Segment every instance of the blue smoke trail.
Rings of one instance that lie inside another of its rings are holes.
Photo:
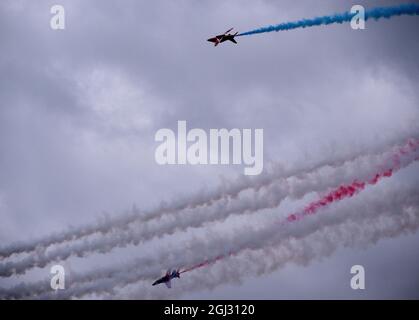
[[[293,22],[282,23],[277,25],[273,25],[238,34],[238,36],[242,36],[277,31],[285,31],[299,28],[303,28],[338,23],[350,22],[357,13],[345,12],[345,13],[319,17],[309,19],[305,19]],[[419,5],[413,4],[404,4],[404,5],[388,7],[380,7],[371,9],[365,11],[365,22],[369,19],[373,19],[377,20],[382,18],[386,18],[388,19],[394,16],[409,15],[419,15]]]

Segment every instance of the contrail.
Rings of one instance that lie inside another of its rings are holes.
[[[179,265],[189,262],[197,261],[196,265],[187,271],[218,261],[223,257],[240,254],[243,250],[250,249],[254,250],[280,242],[285,237],[296,237],[299,232],[305,233],[308,225],[315,230],[320,225],[324,225],[325,221],[318,223],[312,221],[299,230],[294,228],[282,229],[278,227],[284,226],[284,222],[280,223],[270,223],[266,226],[257,230],[250,228],[245,232],[222,239],[218,234],[213,235],[208,231],[203,236],[189,239],[184,243],[178,243],[173,247],[164,247],[162,251],[158,253],[157,257],[148,257],[136,260],[127,266],[104,269],[74,277],[72,282],[78,285],[62,294],[67,294],[71,293],[77,295],[77,288],[81,283],[83,288],[89,287],[88,293],[92,290],[103,290],[104,283],[119,283],[125,279],[131,281],[134,273],[137,280],[146,279],[157,272],[162,265]],[[381,179],[389,176],[395,171],[409,163],[405,160],[400,160],[401,155],[393,157],[394,168],[376,174],[370,181],[362,182],[355,181],[350,185],[340,187],[330,192],[317,201],[311,203],[298,213],[290,214],[286,220],[285,226],[292,222],[301,220],[305,216],[310,216],[328,204],[347,197],[351,197],[359,191],[364,189],[367,184],[375,184]],[[400,190],[398,196],[403,198],[402,204],[408,205],[417,200],[417,189],[413,194]],[[383,196],[382,209],[390,208],[392,203],[398,203],[392,194]],[[203,254],[211,257],[203,262],[198,262]],[[99,285],[100,289],[93,282],[99,279],[105,279]],[[31,292],[26,286],[16,291]],[[407,150],[402,148],[399,154],[404,154]],[[182,247],[182,252],[176,253],[178,247]],[[220,249],[229,253],[220,255]],[[181,254],[186,251],[193,253],[190,255]],[[86,290],[82,290],[82,295],[86,294]],[[131,282],[123,282],[127,285]]]
[[[54,249],[47,252],[38,251],[16,262],[9,262],[0,264],[0,276],[7,277],[18,274],[22,274],[34,267],[44,267],[52,262],[62,261],[72,256],[85,256],[90,253],[96,252],[105,253],[116,247],[124,247],[130,244],[137,245],[154,237],[170,234],[193,227],[199,227],[208,222],[224,220],[231,215],[258,211],[264,209],[277,207],[284,198],[298,199],[313,191],[321,191],[357,178],[364,179],[369,179],[376,182],[381,176],[376,174],[375,168],[381,167],[384,176],[392,174],[392,170],[397,169],[402,165],[398,162],[404,161],[407,163],[416,156],[415,153],[419,146],[419,140],[410,139],[405,145],[394,148],[390,151],[380,155],[359,157],[356,161],[349,162],[342,168],[329,172],[317,171],[300,176],[300,180],[295,178],[283,181],[265,188],[264,192],[260,192],[252,197],[233,201],[222,201],[213,206],[200,208],[193,210],[188,210],[175,216],[168,216],[141,224],[134,229],[129,229],[119,233],[114,233],[107,236],[81,242],[71,243],[64,247]],[[323,199],[318,203],[313,203],[307,212],[314,212],[317,206],[327,205],[329,197],[331,202],[336,197],[351,196],[361,188],[365,188],[365,183],[359,183],[355,181],[351,185],[339,187],[333,194]],[[288,219],[297,218],[291,215]]]
[[[40,249],[46,249],[51,246],[67,242],[73,241],[99,233],[103,235],[116,231],[123,230],[132,223],[148,221],[162,216],[179,212],[188,209],[193,209],[210,205],[221,200],[228,200],[236,197],[243,191],[249,189],[257,190],[269,184],[278,179],[287,178],[294,175],[314,170],[329,165],[334,165],[331,162],[324,161],[303,169],[291,169],[287,170],[277,165],[272,172],[263,174],[255,178],[241,177],[232,183],[226,182],[214,191],[197,193],[195,196],[185,198],[170,204],[162,204],[155,209],[145,212],[140,212],[134,208],[132,212],[113,218],[103,218],[95,224],[83,226],[78,228],[71,228],[64,232],[56,233],[41,239],[30,241],[15,243],[5,247],[0,248],[0,260],[17,254],[34,252]],[[345,162],[345,157],[341,157],[337,164]]]
[[[382,152],[387,147],[385,143],[381,143],[371,147],[365,148],[361,148],[356,152],[351,151],[347,152],[343,152],[339,155],[333,154],[330,159],[313,163],[308,158],[308,163],[303,167],[285,167],[275,164],[270,170],[263,173],[259,176],[251,178],[242,176],[232,182],[225,182],[213,191],[207,191],[198,193],[191,197],[186,197],[168,204],[163,203],[155,209],[147,211],[141,212],[134,208],[132,212],[111,218],[104,218],[94,224],[71,228],[65,231],[58,233],[36,240],[16,243],[0,248],[0,260],[4,259],[16,254],[25,253],[41,252],[51,246],[78,240],[96,234],[104,235],[118,231],[125,231],[127,227],[134,223],[147,221],[161,217],[161,216],[174,214],[189,209],[195,209],[212,205],[218,201],[234,199],[242,192],[249,189],[256,191],[277,181],[281,181],[290,177],[295,177],[327,167],[336,167],[358,158],[367,152]],[[388,139],[390,144],[400,144],[400,141],[406,140],[409,135],[409,131],[418,132],[414,126],[413,128],[407,128],[405,132],[401,133],[401,137]]]
[[[239,255],[230,257],[224,261],[213,264],[207,269],[194,272],[176,282],[171,290],[150,290],[150,282],[140,281],[114,291],[112,297],[105,289],[103,298],[142,299],[176,299],[189,292],[207,290],[211,290],[221,285],[232,284],[237,285],[247,278],[271,273],[291,263],[307,267],[311,262],[330,256],[338,249],[343,247],[350,248],[364,248],[372,245],[383,239],[394,238],[401,235],[414,234],[419,228],[419,204],[409,207],[399,203],[397,208],[393,206],[390,212],[388,208],[381,211],[370,212],[366,211],[356,219],[349,219],[339,224],[322,226],[312,233],[300,239],[291,238],[282,240],[278,245],[256,250],[250,250]],[[348,213],[340,211],[337,215]]]
[[[341,24],[345,22],[350,22],[357,13],[345,12],[343,13],[307,19],[267,26],[239,34],[236,36],[244,36],[276,31],[277,32],[282,31],[286,31],[294,29],[333,24],[337,23]],[[373,19],[378,20],[384,18],[388,19],[395,16],[408,15],[419,15],[419,5],[413,4],[403,4],[405,5],[386,7],[381,7],[370,9],[365,11],[365,20]]]
[[[218,256],[212,264],[219,265],[220,272],[215,275],[209,271],[198,272],[194,278],[189,279],[192,273],[178,281],[179,289],[176,293],[181,294],[192,290],[214,288],[219,285],[227,283],[234,279],[246,277],[252,274],[262,274],[261,269],[275,270],[283,264],[294,261],[306,264],[313,259],[329,255],[334,251],[329,247],[333,245],[335,250],[340,244],[339,236],[345,235],[344,241],[348,242],[352,241],[366,243],[375,242],[381,238],[385,238],[407,232],[417,230],[419,226],[418,189],[410,193],[404,190],[404,194],[396,192],[396,195],[389,193],[384,196],[394,201],[384,201],[377,199],[373,202],[367,201],[354,206],[342,206],[323,212],[328,218],[311,221],[307,224],[298,226],[286,235],[278,235],[276,239],[272,239],[264,249],[250,248],[242,251],[236,255],[228,255],[228,260],[224,261]],[[73,291],[76,297],[82,297],[86,294],[94,293],[99,294],[107,293],[114,294],[116,288],[121,288],[141,280],[150,280],[143,277],[137,278],[127,270],[124,274],[119,274],[110,279],[105,279],[82,286]],[[279,256],[280,260],[276,262],[270,251],[281,250],[288,249],[288,257]],[[333,232],[334,227],[347,220],[354,221],[348,229],[339,227]],[[145,298],[153,297],[153,292],[149,288],[143,288],[141,295]],[[310,235],[324,229],[332,231],[323,233],[324,239],[319,239]],[[262,250],[257,259],[251,259],[252,252]],[[301,249],[300,240],[303,240],[305,245],[312,248],[311,252],[305,248]],[[237,264],[230,261],[236,258]],[[353,232],[357,227],[359,232]],[[256,263],[257,267],[251,265]]]
[[[334,250],[341,246],[352,246],[356,244],[365,244],[374,243],[380,239],[394,236],[411,231],[416,231],[419,226],[419,204],[418,191],[416,184],[413,188],[399,187],[392,189],[385,189],[375,194],[364,194],[347,202],[344,201],[328,208],[323,208],[322,214],[318,216],[311,216],[303,222],[289,225],[290,229],[282,233],[275,229],[275,237],[262,248],[250,248],[215,264],[208,270],[196,270],[176,283],[175,290],[167,293],[175,293],[178,297],[182,293],[193,290],[213,288],[219,285],[239,280],[250,275],[258,275],[273,271],[287,263],[293,262],[305,265],[311,261],[332,254]],[[153,265],[142,265],[137,262],[122,266],[116,266],[105,269],[101,269],[79,276],[72,277],[70,285],[66,290],[56,293],[51,293],[49,281],[45,281],[28,285],[24,283],[9,290],[0,291],[0,299],[41,298],[39,299],[55,298],[59,299],[80,298],[89,294],[115,294],[117,290],[129,285],[138,285],[141,290],[135,297],[150,298],[160,295],[162,291],[150,290],[150,281],[159,273],[166,261]],[[183,260],[182,251],[177,250],[170,260],[179,254]],[[145,287],[141,285],[141,281],[148,281]],[[271,230],[269,222],[264,228]]]
[[[361,181],[357,180],[348,185],[343,185],[331,191],[320,199],[312,202],[309,204],[301,211],[288,215],[286,219],[286,223],[292,223],[303,219],[307,216],[316,214],[318,210],[340,200],[353,196],[364,189],[368,185],[374,185],[379,182],[382,178],[391,177],[393,173],[402,168],[402,156],[410,153],[406,148],[400,148],[398,152],[393,154],[392,161],[393,162],[392,167],[384,169],[380,172],[374,175],[373,179],[366,181]],[[228,254],[216,256],[216,257],[199,263],[180,272],[183,273],[207,266],[227,257],[238,254],[242,249],[241,247],[236,251],[229,252]],[[414,154],[403,166],[405,166],[418,159],[418,155]],[[418,149],[415,141],[411,141],[407,145],[414,150]],[[281,222],[282,226],[285,222]]]

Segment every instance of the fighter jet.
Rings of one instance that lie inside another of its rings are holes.
[[[179,269],[177,270],[170,271],[170,268],[163,277],[157,280],[152,284],[154,286],[163,283],[169,288],[171,288],[171,280],[175,278],[180,278],[180,273]]]
[[[216,46],[219,44],[228,40],[233,42],[233,43],[237,44],[236,40],[234,39],[236,35],[237,37],[238,32],[237,32],[234,34],[232,34],[228,33],[234,29],[235,28],[231,28],[223,34],[222,35],[218,35],[214,37],[207,40],[208,41],[214,43],[214,46]]]

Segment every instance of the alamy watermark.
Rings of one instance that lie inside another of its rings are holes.
[[[53,5],[50,9],[50,13],[54,15],[50,18],[50,25],[51,29],[56,30],[64,30],[65,28],[65,10],[63,6],[61,5]]]
[[[60,290],[64,290],[65,288],[65,270],[63,266],[61,265],[55,265],[51,267],[50,272],[52,275],[50,283],[51,289],[56,290],[54,291]]]
[[[361,5],[353,5],[351,9],[351,14],[355,14],[354,15],[351,20],[350,25],[353,30],[364,30],[365,28],[365,8]]]
[[[365,288],[365,270],[363,266],[361,265],[354,265],[353,267],[352,265],[350,272],[355,275],[351,278],[350,285],[353,290],[364,290]]]
[[[187,131],[187,121],[178,121],[177,134],[172,130],[167,128],[158,130],[155,135],[155,141],[160,143],[155,152],[155,160],[160,165],[172,165],[176,164],[183,165],[216,165],[220,164],[225,165],[229,164],[238,165],[245,164],[244,175],[259,175],[263,170],[263,129],[244,129],[241,130],[236,128],[230,130],[226,129],[210,129],[208,134],[204,129],[195,128]]]

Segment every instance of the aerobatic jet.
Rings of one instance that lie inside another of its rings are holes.
[[[222,35],[218,35],[214,37],[207,40],[208,41],[214,43],[214,46],[216,46],[219,44],[228,40],[236,44],[237,44],[236,40],[234,39],[236,35],[237,37],[238,32],[237,32],[234,34],[232,34],[228,33],[234,29],[235,28],[231,28],[223,34]]]
[[[179,269],[177,270],[170,271],[170,268],[163,277],[157,280],[152,284],[154,286],[163,283],[169,288],[171,288],[171,280],[175,278],[180,278],[180,274]]]

